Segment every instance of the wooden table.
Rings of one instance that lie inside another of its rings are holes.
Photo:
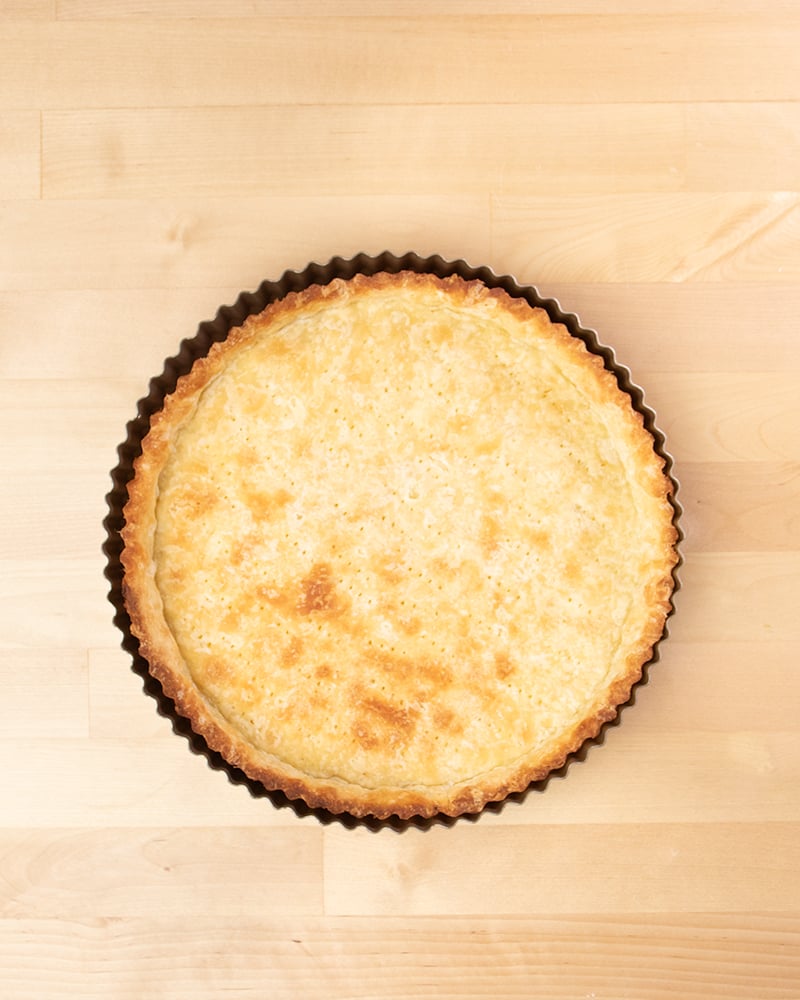
[[[0,0],[0,369],[2,549],[0,553],[0,995],[11,1000],[60,997],[479,998],[798,998],[800,986],[800,7],[790,0],[566,0],[381,4],[364,0]],[[105,502],[118,445],[152,374],[220,303],[308,261],[386,250],[464,258],[535,285],[594,327],[643,386],[675,457],[686,532],[681,592],[660,661],[617,727],[563,778],[476,820],[397,831],[329,822],[253,797],[192,754],[144,693],[112,621],[103,553]]]

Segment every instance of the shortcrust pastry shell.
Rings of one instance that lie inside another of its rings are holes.
[[[545,777],[618,715],[666,629],[678,560],[674,481],[642,412],[601,357],[541,307],[477,279],[404,270],[338,278],[290,292],[235,327],[192,364],[152,416],[130,478],[121,536],[122,596],[141,655],[178,712],[226,762],[266,788],[335,813],[401,819],[473,813]]]

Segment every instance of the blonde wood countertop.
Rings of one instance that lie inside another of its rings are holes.
[[[0,756],[0,994],[3,998],[302,997],[338,1000],[506,997],[582,1000],[800,997],[800,38],[800,5],[789,0],[566,0],[381,4],[364,0],[0,0]],[[674,456],[684,514],[682,586],[661,658],[616,727],[563,777],[477,819],[398,831],[324,821],[251,795],[193,754],[144,693],[113,622],[102,548],[110,473],[137,401],[179,343],[239,292],[314,260],[385,250],[464,258],[535,285],[595,328],[644,388]]]

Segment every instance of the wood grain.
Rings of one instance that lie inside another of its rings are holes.
[[[449,17],[435,16],[216,18],[211,26],[202,19],[158,19],[155,29],[141,19],[103,21],[63,19],[39,24],[11,20],[0,41],[0,88],[9,107],[156,107],[166,105],[226,106],[276,104],[314,105],[409,102],[414,104],[601,103],[632,100],[654,104],[671,100],[795,100],[794,36],[799,24],[797,12],[760,12],[574,16],[568,14]]]
[[[378,914],[385,915],[493,914],[627,912],[632,903],[640,913],[670,912],[678,906],[685,912],[782,911],[795,906],[800,847],[787,846],[797,839],[798,825],[733,823],[722,825],[682,824],[537,826],[535,852],[526,848],[530,832],[518,827],[493,830],[437,827],[423,833],[410,830],[406,840],[332,828],[325,837],[326,913],[339,915]],[[571,859],[568,867],[560,863],[565,854]],[[470,879],[457,877],[467,869]],[[447,849],[436,848],[446,840]]]
[[[327,260],[338,254],[418,251],[422,255],[437,252],[452,259],[490,260],[496,269],[544,287],[558,283],[731,281],[770,284],[796,283],[800,269],[800,197],[795,193],[757,194],[751,193],[581,196],[511,199],[425,195],[224,199],[143,199],[14,202],[0,204],[7,239],[0,251],[0,289],[217,286],[255,288],[266,274],[281,274],[287,265],[300,268],[309,260]],[[72,225],[76,212],[80,214],[81,226]]]
[[[702,513],[697,517],[690,515],[693,528],[690,544],[693,550],[712,551],[781,551],[787,548],[800,550],[800,468],[796,461],[749,462],[683,463],[680,470],[681,488]]]
[[[742,192],[576,195],[557,198],[496,196],[492,200],[492,247],[503,246],[513,272],[544,282],[680,282],[699,281],[796,282],[800,265],[800,200],[794,190],[759,194]]]
[[[40,20],[49,20],[55,17],[57,0],[0,0],[0,19],[6,19],[25,20],[29,19]]]
[[[37,832],[0,831],[4,888],[0,893],[0,911],[4,916],[91,917],[100,912],[107,916],[148,916],[157,910],[164,916],[207,911],[211,905],[220,916],[262,913],[266,896],[275,914],[317,914],[321,913],[320,874],[322,837],[319,831],[269,831],[229,828],[224,834],[217,827],[209,829],[50,830]]]
[[[80,994],[87,981],[123,1000],[138,1000],[142,995],[187,998],[220,991],[238,1000],[268,988],[271,996],[285,1000],[316,994],[339,1000],[365,995],[395,998],[483,997],[497,991],[508,998],[529,998],[533,991],[549,1000],[595,1000],[619,983],[617,994],[666,1000],[675,994],[676,982],[685,1000],[705,1000],[715,992],[733,1000],[751,1000],[755,992],[766,1000],[786,1000],[798,978],[798,919],[764,914],[686,914],[679,912],[654,915],[498,917],[348,918],[230,918],[198,914],[188,921],[169,921],[157,918],[25,919],[0,921],[0,961],[12,957],[17,972],[9,984],[23,1000],[57,991]],[[718,992],[724,975],[725,993]]]
[[[290,0],[0,0],[0,783],[0,995],[15,1000],[215,996],[369,1000],[497,997],[773,1000],[800,997],[800,624],[800,358],[797,317],[800,312],[800,12],[794,0],[566,0],[381,4]],[[104,516],[118,447],[152,376],[220,305],[311,260],[388,250],[462,258],[534,284],[593,329],[643,388],[674,461],[684,538],[675,616],[634,701],[567,770],[471,820],[374,828],[316,814],[228,779],[159,712],[121,643],[107,591]]]
[[[401,254],[412,248],[422,255],[438,252],[450,258],[489,259],[489,198],[409,194],[405,196],[344,197],[198,198],[140,199],[0,202],[5,239],[0,249],[0,288],[7,290],[73,289],[214,287],[255,288],[265,276],[303,267],[311,260],[327,260],[336,255],[348,257],[360,252],[375,254],[388,250]]]
[[[340,0],[321,3],[317,0],[227,0],[223,6],[213,0],[2,0],[13,9],[47,10],[55,4],[60,19],[102,19],[115,18],[152,20],[163,18],[265,18],[310,17],[316,18],[377,16],[396,13],[396,7],[385,0]],[[540,14],[573,15],[632,14],[665,14],[664,0],[573,0],[567,5],[561,0],[537,0],[536,11]],[[496,17],[531,13],[530,0],[496,0],[489,5],[481,0],[438,0],[434,14],[442,17],[477,15]],[[764,13],[764,0],[670,0],[667,11],[672,14]],[[405,15],[430,18],[433,14],[432,6],[424,0],[404,0],[403,11]],[[795,13],[794,0],[773,0],[769,6],[771,12]]]
[[[784,460],[797,463],[799,446],[797,430],[800,401],[795,393],[796,379],[792,373],[721,372],[717,374],[666,373],[647,383],[646,398],[660,416],[660,424],[670,443],[669,447],[678,453],[682,462],[728,461],[770,462]]]
[[[457,106],[434,104],[346,104],[218,108],[122,109],[87,111],[47,111],[43,116],[43,194],[53,198],[166,196],[173,191],[175,176],[180,176],[187,195],[337,194],[397,192],[476,194],[482,190],[486,175],[495,177],[495,193],[508,195],[674,191],[782,190],[793,186],[800,152],[800,105],[795,103],[675,104],[478,104],[466,102]],[[335,174],[328,169],[332,159],[340,164]],[[755,132],[761,137],[757,145],[749,139]]]
[[[49,198],[83,197],[92,189],[101,197],[165,196],[180,174],[190,195],[269,195],[275,193],[349,195],[357,192],[379,195],[388,189],[401,193],[476,194],[487,173],[497,178],[501,191],[529,191],[534,176],[537,190],[560,191],[571,188],[615,191],[656,181],[659,188],[673,190],[684,182],[685,136],[682,110],[677,106],[612,105],[599,116],[591,106],[464,105],[410,104],[391,105],[367,104],[286,106],[280,104],[241,108],[126,110],[45,113],[43,124],[44,195]],[[541,133],[549,135],[547,149],[542,148]],[[331,174],[331,160],[340,166]]]
[[[0,730],[3,740],[11,741],[29,738],[69,739],[86,738],[89,733],[89,688],[87,655],[74,647],[68,647],[46,655],[34,648],[4,649],[0,666],[0,684],[4,695],[0,703]]]
[[[0,110],[0,187],[4,198],[23,199],[39,197],[41,186],[40,166],[41,162],[41,117],[39,112],[34,110],[6,111]]]

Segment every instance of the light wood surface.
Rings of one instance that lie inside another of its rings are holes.
[[[582,1000],[800,997],[800,8],[794,0],[569,0],[381,4],[364,0],[0,0],[0,995],[4,998],[444,998],[513,997]],[[144,693],[113,624],[102,549],[109,475],[137,401],[181,341],[242,290],[313,260],[386,250],[463,258],[534,284],[593,326],[642,385],[675,457],[685,533],[682,587],[661,658],[621,722],[565,776],[477,819],[402,830],[331,822],[253,797],[193,754]]]

